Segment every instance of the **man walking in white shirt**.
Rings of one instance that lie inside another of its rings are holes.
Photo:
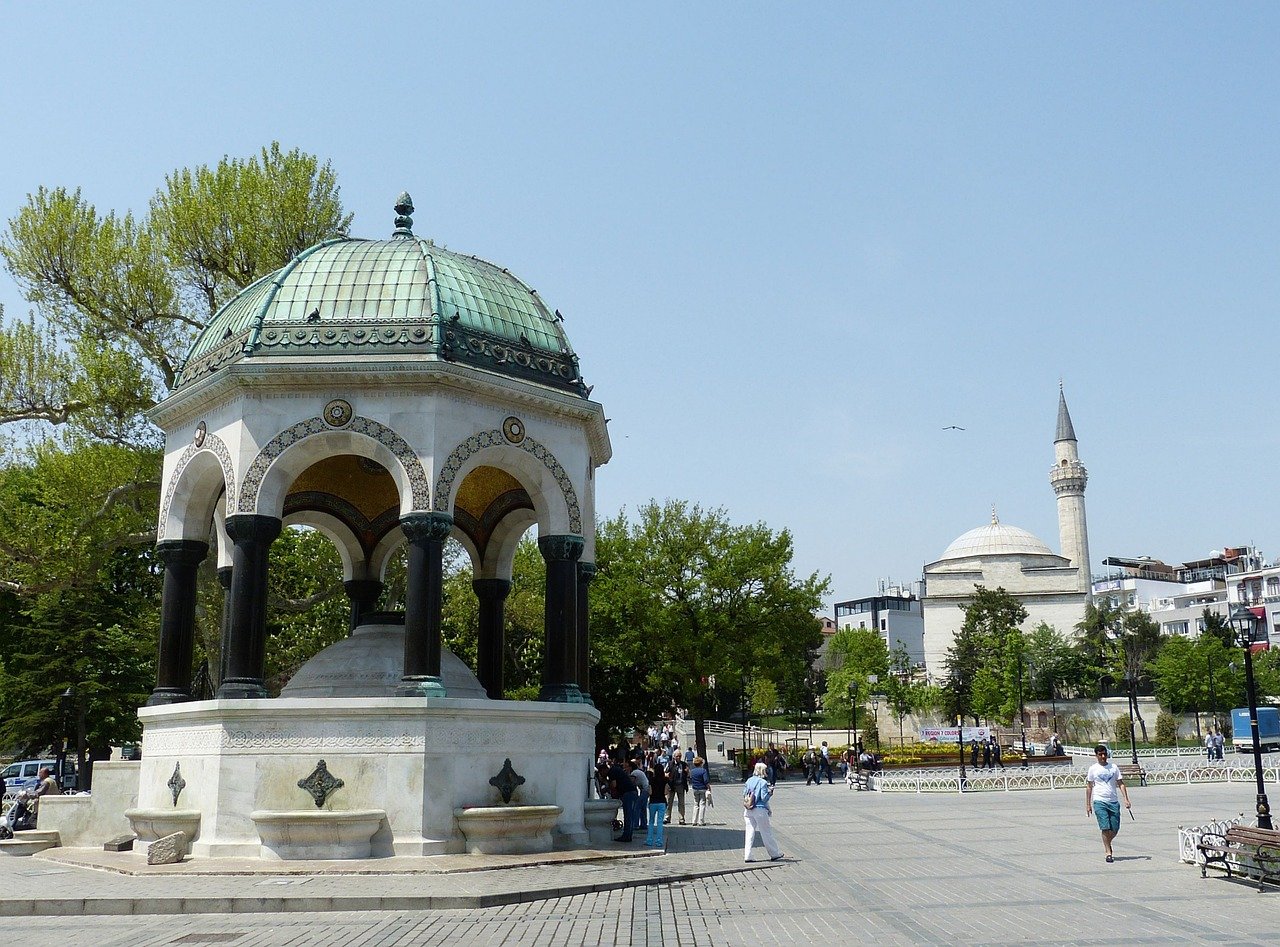
[[[1120,798],[1122,797],[1126,809],[1131,809],[1130,800],[1118,766],[1108,760],[1108,750],[1103,744],[1095,747],[1096,762],[1090,766],[1086,776],[1086,813],[1095,816],[1101,832],[1106,862],[1113,863],[1112,842],[1120,829]]]

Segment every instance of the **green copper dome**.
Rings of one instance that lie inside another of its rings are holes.
[[[338,238],[314,246],[277,271],[253,283],[220,309],[197,337],[184,362],[174,389],[181,389],[231,363],[260,356],[347,360],[362,356],[431,356],[587,395],[558,312],[551,312],[535,292],[506,270],[477,257],[446,250],[410,233],[412,203],[402,194],[395,235],[389,240]]]

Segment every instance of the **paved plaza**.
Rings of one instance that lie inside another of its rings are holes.
[[[793,781],[779,784],[774,822],[788,862],[743,869],[739,809],[732,786],[721,787],[716,814],[725,825],[668,828],[669,855],[603,864],[567,864],[451,875],[328,875],[132,877],[35,858],[0,861],[0,910],[25,898],[122,898],[185,897],[191,906],[164,902],[171,914],[0,918],[0,932],[40,943],[69,936],[91,937],[96,947],[218,943],[246,947],[273,945],[507,944],[514,945],[699,945],[829,943],[922,944],[1169,944],[1173,943],[1270,944],[1280,943],[1280,893],[1201,874],[1177,861],[1177,828],[1252,808],[1250,786],[1217,784],[1134,788],[1135,822],[1125,818],[1112,866],[1104,863],[1096,823],[1084,813],[1083,793],[1075,790],[951,795],[853,793],[840,784],[814,788]],[[424,895],[453,888],[475,898],[527,890],[535,901],[465,909],[306,910],[309,905],[341,905],[340,897],[375,899]],[[277,910],[246,913],[204,913],[217,897],[256,897]]]

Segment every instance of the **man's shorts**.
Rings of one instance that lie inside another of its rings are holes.
[[[1106,832],[1118,833],[1120,826],[1120,805],[1118,801],[1112,802],[1094,801],[1092,805],[1100,830]]]

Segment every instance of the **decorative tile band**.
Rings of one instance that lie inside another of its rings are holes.
[[[165,538],[173,496],[184,471],[194,457],[203,451],[212,452],[221,467],[228,497],[235,496],[236,480],[233,463],[227,446],[218,436],[200,428],[197,432],[198,443],[194,442],[187,447],[181,455],[167,484],[162,502],[157,532],[157,542]]]
[[[507,446],[522,450],[534,456],[551,472],[564,497],[568,513],[570,531],[580,535],[582,531],[581,508],[573,485],[567,473],[552,452],[534,438],[524,435],[520,443],[512,444],[507,432],[500,428],[474,433],[455,448],[447,458],[436,480],[434,506],[436,511],[449,512],[452,493],[458,473],[469,458],[488,447],[497,446]]]
[[[246,513],[254,512],[263,480],[271,464],[291,446],[316,434],[334,429],[321,417],[315,417],[297,423],[274,437],[257,455],[245,476],[236,506],[237,512]],[[408,476],[413,510],[430,510],[430,489],[428,479],[420,461],[408,443],[392,429],[372,419],[357,416],[344,425],[342,430],[363,434],[383,445],[397,458]]]

